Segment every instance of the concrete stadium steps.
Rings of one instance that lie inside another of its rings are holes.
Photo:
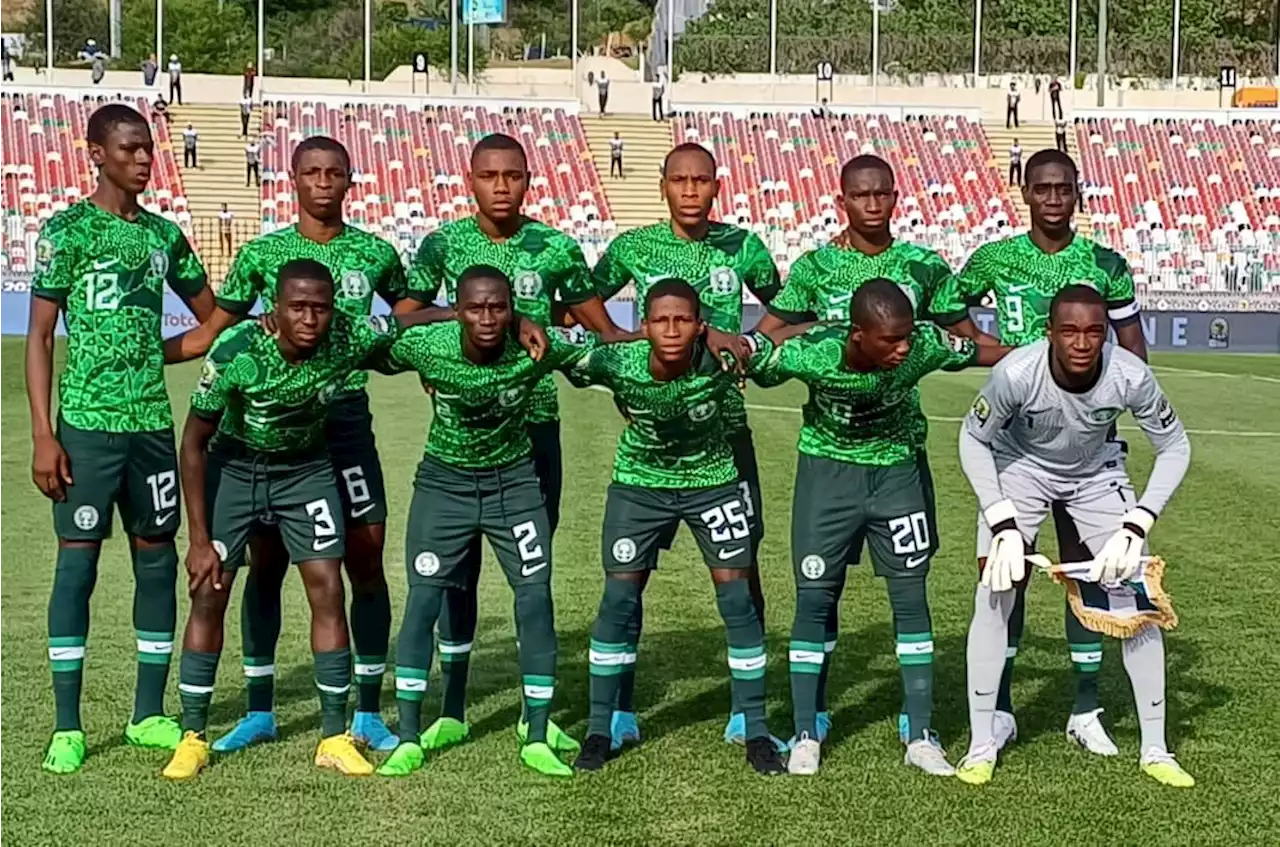
[[[1002,121],[984,121],[984,128],[1003,179],[1007,180],[1009,165],[1009,149],[1016,137],[1022,148],[1022,160],[1024,167],[1032,154],[1042,149],[1055,147],[1055,135],[1053,122],[1023,122],[1017,129],[1006,129]],[[1017,187],[1008,187],[1008,193],[1023,225],[1030,226],[1029,211]],[[1076,213],[1075,220],[1077,232],[1087,237],[1091,235],[1092,229],[1087,215]],[[1068,125],[1068,152],[1078,164],[1080,160],[1076,146],[1074,128]]]
[[[657,189],[662,161],[673,145],[670,122],[657,122],[639,115],[584,115],[580,116],[599,176],[619,231],[650,224],[668,217],[668,211]],[[609,176],[610,141],[616,131],[624,142],[624,180]]]
[[[259,230],[260,208],[258,188],[244,186],[244,146],[247,140],[240,136],[239,105],[171,105],[172,121],[170,125],[175,157],[179,165],[191,215],[201,242],[201,253],[212,281],[219,283],[229,268],[230,257],[220,255],[217,221],[223,202],[236,217],[233,229],[233,250]],[[182,168],[182,132],[189,122],[198,133],[198,168]],[[251,133],[258,126],[260,117],[255,113],[250,123]]]

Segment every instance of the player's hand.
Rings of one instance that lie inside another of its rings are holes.
[[[200,587],[207,582],[215,590],[223,590],[222,572],[222,560],[211,543],[193,543],[189,546],[186,558],[186,566],[189,578],[188,583],[189,594],[194,595]]]
[[[985,510],[984,517],[994,533],[982,573],[981,584],[994,592],[1009,591],[1026,577],[1026,543],[1016,525],[1016,508],[1010,500],[1003,500]]]
[[[517,330],[519,342],[529,354],[531,358],[537,361],[543,357],[549,348],[549,342],[546,332],[543,327],[534,321],[521,316]]]
[[[32,466],[32,477],[35,484],[45,496],[57,502],[64,502],[66,498],[65,488],[73,484],[69,458],[62,446],[54,436],[49,435],[35,439]]]
[[[1092,564],[1090,577],[1103,585],[1117,585],[1135,576],[1140,569],[1143,549],[1147,532],[1155,522],[1155,516],[1141,508],[1135,508],[1123,516],[1121,528],[1106,542]]]
[[[278,327],[273,313],[269,312],[265,312],[257,316],[256,320],[261,328],[270,336],[274,338],[278,333]]]
[[[707,348],[720,359],[724,370],[735,370],[740,374],[744,372],[746,362],[750,359],[751,351],[749,344],[743,336],[735,334],[728,334],[708,326],[706,330],[706,340]],[[732,360],[732,366],[725,358],[726,353]]]

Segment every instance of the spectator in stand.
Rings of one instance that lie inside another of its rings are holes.
[[[154,53],[141,63],[141,69],[143,76],[144,85],[150,87],[154,85],[158,72],[158,64]]]
[[[610,175],[612,179],[616,169],[618,178],[625,178],[623,170],[622,159],[624,143],[620,137],[619,133],[615,132],[613,139],[610,140]]]
[[[1084,197],[1085,191],[1082,174],[1077,173],[1077,189],[1076,193],[1077,199],[1077,210],[1080,214],[1085,212]]]
[[[663,105],[665,90],[665,83],[664,70],[660,68],[655,76],[652,86],[652,116],[654,121],[660,122],[665,120],[665,112]]]
[[[102,49],[97,44],[95,40],[91,38],[86,40],[85,47],[81,50],[79,55],[82,60],[92,62],[95,57],[102,54]]]
[[[1006,111],[1006,128],[1015,128],[1019,127],[1019,112],[1020,92],[1017,91],[1016,83],[1011,82],[1006,97],[1007,108]]]
[[[253,101],[247,93],[240,102],[241,137],[248,137],[248,131],[253,109]]]
[[[830,117],[830,113],[828,103],[828,98],[821,98],[819,106],[811,111],[814,118],[818,120],[825,120]]]
[[[601,71],[596,79],[596,83],[598,92],[599,112],[602,117],[606,112],[607,104],[609,93],[610,80],[606,76],[605,72]]]
[[[1016,186],[1021,184],[1023,175],[1022,160],[1022,149],[1016,137],[1008,151],[1009,159],[1009,186]]]
[[[233,214],[229,209],[227,203],[223,203],[219,216],[220,244],[222,251],[222,255],[230,256],[232,252],[232,228]]]
[[[1063,108],[1061,102],[1061,95],[1062,87],[1061,83],[1058,79],[1054,78],[1049,85],[1049,92],[1051,103],[1051,115],[1056,119],[1061,120],[1064,116]]]
[[[102,81],[105,75],[105,61],[102,54],[98,53],[93,57],[92,64],[92,81],[94,85],[99,85]]]
[[[171,54],[168,66],[170,95],[169,100],[172,103],[182,104],[182,85],[181,80],[182,66],[177,54]]]
[[[250,183],[251,176],[256,186],[261,187],[260,169],[261,139],[255,138],[246,144],[244,151],[245,155],[246,171],[246,188]]]
[[[252,62],[247,65],[243,75],[243,98],[252,98],[254,93],[254,87],[257,74],[257,70]]]
[[[1055,145],[1057,149],[1065,153],[1068,153],[1067,134],[1068,126],[1066,120],[1059,115],[1055,122]]]
[[[183,131],[184,157],[184,168],[194,168],[198,167],[197,153],[198,131],[194,130],[192,123],[188,123]]]
[[[2,64],[3,76],[3,82],[14,82],[13,65],[12,58],[9,52],[7,42],[0,40],[0,64]]]
[[[168,110],[168,105],[163,97],[162,93],[157,93],[156,98],[152,105],[153,110],[157,116],[163,118],[166,124],[171,121],[171,115]]]

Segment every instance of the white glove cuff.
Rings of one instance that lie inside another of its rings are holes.
[[[1003,522],[1012,520],[1016,522],[1017,510],[1015,504],[1010,500],[1006,499],[997,502],[983,511],[983,517],[989,527],[994,527]]]
[[[1144,535],[1149,533],[1156,519],[1155,515],[1143,508],[1135,508],[1126,513],[1122,519],[1122,523],[1132,524],[1138,527],[1143,531]]]

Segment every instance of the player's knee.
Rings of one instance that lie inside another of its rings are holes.
[[[555,633],[553,603],[549,584],[536,584],[517,587],[515,591],[515,612],[521,637],[528,642],[536,636],[544,640],[549,639],[554,645]]]
[[[890,603],[897,632],[916,633],[931,631],[931,620],[927,597],[926,582],[924,575],[912,575],[903,577],[893,577],[886,580]]]
[[[302,569],[303,579],[313,619],[319,616],[342,616],[344,612],[344,588],[340,570],[336,567],[325,567],[306,562]]]
[[[839,594],[832,586],[806,586],[797,590],[796,601],[796,626],[806,625],[819,628],[825,633],[832,610],[838,604]]]
[[[192,623],[202,627],[209,627],[214,626],[221,628],[229,600],[229,591],[215,589],[206,582],[199,587],[191,596],[191,609],[189,615],[189,619]]]
[[[752,600],[748,580],[744,577],[717,583],[715,587],[717,604],[721,616],[728,627],[733,628],[758,620]]]
[[[641,584],[634,580],[622,578],[610,574],[605,581],[605,587],[599,610],[600,619],[616,626],[626,626],[633,616],[638,606],[641,589]]]

